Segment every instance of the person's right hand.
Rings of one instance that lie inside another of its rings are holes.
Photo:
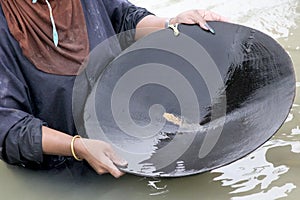
[[[76,139],[75,142],[74,146],[76,153],[81,158],[87,161],[94,170],[99,174],[109,173],[113,175],[115,178],[119,178],[121,176],[125,174],[119,170],[116,166],[116,165],[121,166],[126,166],[128,162],[124,160],[117,155],[111,146],[111,145],[105,142],[98,140],[86,139],[82,138],[80,139]]]
[[[219,21],[228,22],[228,19],[218,14],[208,10],[198,9],[194,9],[196,10],[189,10],[181,13],[175,17],[173,18],[171,18],[170,23],[173,24],[177,23],[190,24],[197,24],[202,28],[205,30],[209,30],[210,27],[209,26],[206,22],[207,21]]]

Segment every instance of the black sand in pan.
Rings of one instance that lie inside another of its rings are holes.
[[[120,169],[126,172],[144,176],[177,177],[201,173],[230,163],[243,157],[256,149],[264,143],[280,128],[287,116],[295,95],[295,78],[291,59],[280,45],[270,37],[256,30],[243,26],[218,22],[209,23],[215,29],[216,35],[202,30],[197,26],[179,25],[180,36],[175,36],[172,29],[163,30],[152,34],[138,41],[108,65],[102,74],[92,96],[87,102],[86,112],[95,109],[94,117],[97,122],[87,120],[86,125],[87,132],[100,132],[94,139],[100,139],[112,143],[117,152],[123,156],[129,163],[128,167]],[[93,118],[93,113],[88,116]]]

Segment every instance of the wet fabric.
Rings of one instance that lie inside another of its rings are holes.
[[[42,154],[42,139],[41,126],[44,124],[51,128],[73,135],[78,133],[74,123],[74,117],[80,118],[81,116],[73,116],[72,111],[72,97],[74,81],[77,76],[58,75],[44,72],[38,69],[24,55],[17,41],[10,32],[2,9],[0,6],[0,112],[0,158],[8,163],[33,168],[50,168],[57,167],[63,163],[68,158],[57,156],[47,156]],[[152,14],[145,9],[137,7],[125,0],[91,0],[87,1],[81,0],[89,41],[90,51],[105,40],[119,32],[129,29],[134,29],[139,21],[147,15]],[[87,94],[93,84],[94,72],[94,71],[84,71],[83,82],[81,90]],[[106,55],[102,67],[115,57],[121,50],[117,51],[108,44],[101,46]],[[127,44],[134,42],[134,34],[126,37]]]
[[[23,54],[40,70],[48,73],[64,75],[76,75],[82,63],[89,53],[88,36],[86,28],[84,14],[81,5],[80,0],[64,1],[51,1],[52,11],[59,37],[59,42],[57,48],[53,42],[53,29],[49,15],[49,10],[45,1],[41,0],[34,4],[29,0],[17,1],[19,0],[10,0],[8,1],[1,1],[2,8],[7,21],[10,32],[19,43],[22,49]]]

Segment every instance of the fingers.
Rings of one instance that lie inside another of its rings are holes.
[[[128,162],[122,158],[117,154],[115,152],[110,145],[109,153],[108,151],[106,154],[108,159],[107,160],[107,164],[108,170],[113,176],[117,178],[123,175],[124,175],[124,173],[120,171],[117,167],[118,166],[122,167],[126,167],[128,164]]]
[[[115,165],[122,167],[126,167],[128,164],[128,162],[122,158],[113,151],[114,152],[109,153],[108,156]]]
[[[125,161],[116,154],[110,144],[107,143],[99,140],[95,140],[85,139],[84,142],[87,152],[84,158],[97,173],[100,174],[110,173],[112,175],[116,178],[118,178],[123,175],[125,174],[119,170],[115,165],[126,166],[127,162]]]
[[[199,9],[197,10],[192,10],[184,12],[173,18],[172,23],[194,24],[198,24],[202,29],[209,31],[214,34],[215,33],[214,29],[207,24],[207,21],[228,21],[226,18],[213,12],[206,10]]]
[[[206,19],[205,18],[206,14],[207,14],[205,10],[198,10],[194,11],[196,12],[196,17],[195,15],[196,21],[195,21],[202,29],[206,30],[209,30],[209,27],[207,27]]]
[[[110,158],[103,154],[103,156],[101,156],[101,158],[91,160],[87,160],[93,169],[100,175],[104,174],[109,173],[115,177],[116,178],[118,178],[125,174],[119,170],[113,163],[110,159]]]
[[[228,20],[224,17],[213,12],[205,10],[196,10],[196,16],[194,16],[196,20],[196,22],[202,29],[207,30],[214,34],[215,34],[215,32],[213,28],[208,25],[207,21],[219,21],[228,22]]]
[[[206,14],[204,17],[205,20],[210,21],[218,21],[229,22],[229,20],[225,17],[211,11],[206,11],[206,12],[204,11]]]
[[[215,34],[215,32],[213,28],[205,21],[208,19],[212,19],[211,17],[211,13],[210,11],[202,10],[197,10],[198,15],[197,20],[198,18],[197,25],[198,23],[200,27],[205,30],[209,31],[213,34]]]
[[[111,174],[116,178],[118,178],[122,176],[123,175],[125,174],[119,170],[114,164],[111,160],[110,158],[106,157],[102,160],[104,168]]]
[[[102,162],[90,163],[90,164],[94,170],[95,170],[97,174],[101,175],[104,174],[109,173],[115,177],[116,178],[118,178],[124,175],[126,173],[121,172],[112,162],[111,160],[106,157],[106,159],[103,159]]]
[[[99,174],[100,175],[108,173],[109,172],[105,169],[101,167],[97,167],[95,168],[94,168],[98,175]]]

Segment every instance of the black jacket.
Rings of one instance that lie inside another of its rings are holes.
[[[72,93],[75,76],[65,76],[48,74],[35,68],[22,53],[18,43],[9,32],[6,20],[0,6],[0,158],[8,163],[31,168],[52,168],[61,165],[67,159],[64,157],[43,155],[42,148],[42,136],[41,129],[42,125],[46,125],[51,128],[73,135],[79,132],[78,128],[75,128],[74,117],[80,121],[80,112],[72,114]],[[137,7],[125,0],[82,0],[82,5],[85,16],[90,45],[90,50],[92,50],[104,40],[122,31],[134,29],[139,21],[147,15],[151,14],[145,9]],[[83,84],[82,90],[87,94],[92,86],[91,80],[95,77],[95,73],[84,72],[86,85]],[[104,47],[103,51],[107,52],[107,56],[108,60],[116,56],[114,51],[109,51],[109,47]],[[134,34],[124,37],[126,42],[130,43],[134,41]]]

